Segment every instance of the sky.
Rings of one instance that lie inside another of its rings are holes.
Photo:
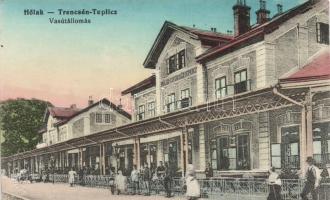
[[[129,108],[130,101],[128,97],[121,97],[120,92],[125,89],[151,75],[153,70],[144,68],[142,64],[156,37],[165,20],[181,25],[190,26],[209,30],[212,26],[223,33],[233,29],[233,20],[232,7],[237,0],[94,0],[0,0],[0,52],[0,101],[12,98],[35,98],[50,101],[53,105],[65,107],[75,103],[78,107],[85,107],[89,96],[96,100],[107,98],[118,104],[120,98],[124,107]],[[67,18],[87,18],[91,20],[91,24],[51,24],[48,18],[53,17],[57,19],[64,18],[56,14],[58,9],[69,10],[90,9],[117,9],[117,15],[95,16],[63,16]],[[267,0],[267,8],[271,11],[271,15],[276,13],[276,3],[282,3],[284,11],[305,1],[303,0]],[[251,8],[252,25],[256,21],[254,12],[259,8],[259,0],[245,0]],[[33,16],[24,15],[24,9],[41,9],[45,12],[51,11],[56,13]]]

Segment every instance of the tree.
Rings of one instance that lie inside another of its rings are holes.
[[[9,100],[2,102],[0,107],[1,125],[2,132],[4,140],[1,145],[1,150],[2,156],[7,156],[26,151],[34,149],[40,140],[42,136],[37,132],[43,124],[43,118],[46,107],[51,105],[51,103],[36,99],[25,99],[19,98],[14,100]]]

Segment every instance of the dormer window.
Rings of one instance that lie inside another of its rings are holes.
[[[111,123],[111,115],[109,114],[105,114],[104,118],[105,116],[105,123]]]
[[[168,74],[170,74],[178,70],[183,68],[184,66],[185,68],[186,63],[185,54],[185,50],[181,50],[180,52],[176,54],[171,56],[170,58],[169,56],[168,63]]]
[[[179,102],[179,108],[185,108],[190,106],[191,104],[190,92],[189,87],[188,89],[182,90],[181,93],[181,100]]]
[[[144,105],[140,105],[138,108],[138,111],[137,120],[144,120],[145,118],[145,106]]]
[[[102,123],[102,114],[100,113],[96,113],[96,120],[95,118],[96,123]]]
[[[167,103],[166,108],[167,112],[171,112],[175,110],[175,94],[173,93],[167,96],[167,100],[168,104]]]
[[[227,95],[227,91],[226,76],[224,76],[215,80],[215,94],[217,99],[225,97]]]
[[[237,94],[245,92],[248,90],[247,72],[247,70],[245,69],[243,70],[239,71],[234,74],[235,82],[234,88],[235,92],[235,94]]]
[[[317,30],[317,42],[323,44],[329,44],[329,25],[324,23],[320,23],[320,22],[316,24]]]
[[[183,50],[179,52],[178,57],[178,69],[183,69],[181,68],[185,67],[185,50]]]

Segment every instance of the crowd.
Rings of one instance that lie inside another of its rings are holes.
[[[147,164],[143,165],[139,171],[135,164],[129,175],[125,169],[119,169],[116,173],[114,168],[110,168],[110,181],[109,181],[111,193],[119,195],[122,194],[131,194],[129,195],[142,194],[142,191],[144,191],[144,195],[150,195],[151,189],[151,184],[161,187],[161,186],[165,189],[166,197],[172,197],[172,179],[174,175],[175,170],[171,169],[167,163],[163,164],[161,160],[158,166],[149,168]],[[192,200],[197,199],[200,195],[200,188],[197,180],[195,177],[195,173],[193,165],[189,165],[187,171],[185,181],[185,186],[187,197]],[[78,176],[78,180],[84,180],[84,176],[86,176],[86,169],[80,170],[78,174],[72,169],[68,173],[68,181],[71,187],[75,184],[75,177]],[[84,181],[80,181],[80,185],[84,185]],[[128,189],[129,185],[131,187],[129,191]],[[158,192],[161,190],[158,188]]]
[[[133,195],[138,194],[150,195],[152,188],[157,194],[158,192],[165,189],[166,197],[172,197],[172,185],[176,170],[169,167],[168,163],[163,164],[161,160],[157,167],[153,165],[149,168],[148,164],[144,164],[139,171],[136,165],[134,165],[132,170],[118,169],[116,173],[113,166],[108,172],[110,176],[109,186],[112,194],[129,194]],[[314,161],[312,157],[308,157],[306,161],[308,167],[306,168],[305,181],[303,189],[300,195],[302,200],[306,200],[308,195],[310,194],[313,200],[322,199],[322,194],[324,194],[324,188],[320,187],[321,183],[329,177],[328,167],[324,166],[321,169],[314,165]],[[281,188],[283,179],[295,179],[299,178],[299,176],[285,169],[280,172],[273,167],[269,172],[268,182],[269,186],[269,194],[267,200],[281,200]],[[199,184],[195,176],[195,171],[193,165],[188,165],[182,190],[186,191],[186,195],[189,200],[194,200],[201,196]],[[67,172],[68,176],[68,182],[71,187],[75,184],[85,185],[85,177],[94,174],[90,174],[91,170],[85,167],[77,172],[72,168]],[[19,171],[18,181],[27,180],[33,180],[26,169],[23,169]],[[214,179],[213,178],[213,172],[210,162],[205,169],[206,180]],[[44,182],[49,181],[50,172],[46,170],[43,170],[40,176],[40,180]],[[208,182],[206,181],[206,187],[210,186]]]

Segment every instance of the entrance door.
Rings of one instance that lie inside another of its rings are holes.
[[[293,169],[298,169],[300,165],[299,152],[299,126],[292,126],[290,127],[285,127],[281,128],[282,141],[282,145],[281,154],[283,166],[284,168]]]
[[[178,168],[178,148],[177,141],[173,141],[169,142],[169,165],[170,169],[173,169],[171,170],[176,171]]]

